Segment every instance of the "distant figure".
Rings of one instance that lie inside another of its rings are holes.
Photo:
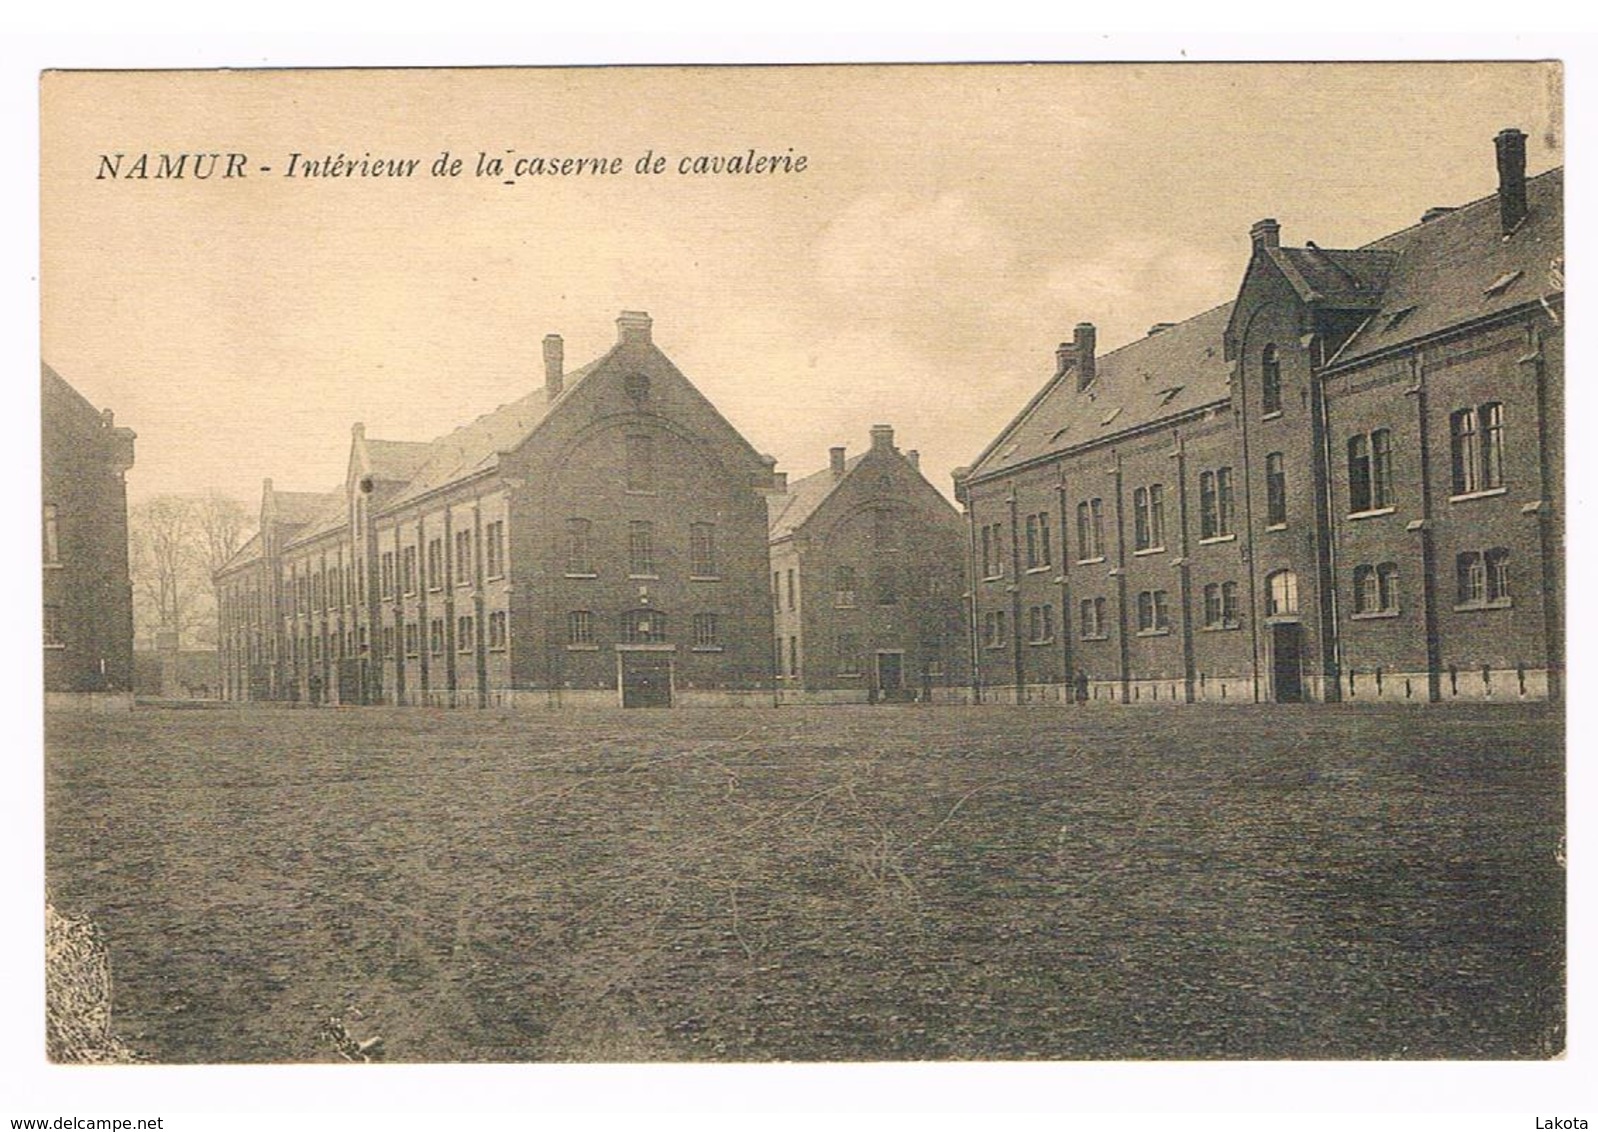
[[[1085,671],[1078,669],[1074,680],[1074,688],[1076,703],[1087,703],[1089,688],[1089,682]]]

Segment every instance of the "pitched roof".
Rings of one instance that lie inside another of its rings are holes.
[[[257,531],[239,547],[216,572],[220,574],[233,570],[258,560],[262,557],[262,544],[260,535]]]
[[[400,481],[409,480],[425,462],[431,454],[431,445],[427,442],[396,441],[369,438],[364,440],[373,478],[381,480]]]
[[[1127,432],[1229,398],[1229,365],[1224,357],[1223,338],[1233,304],[1227,303],[1153,334],[1148,335],[1097,358],[1095,379],[1085,391],[1078,391],[1075,367],[1053,378],[1022,412],[979,457],[970,474],[975,477],[1013,467],[1033,459]]]
[[[273,499],[279,523],[286,525],[302,525],[313,521],[326,509],[331,497],[341,497],[342,492],[299,492],[273,491]]]
[[[1266,250],[1304,302],[1336,307],[1370,308],[1378,303],[1396,255],[1393,251],[1364,249],[1355,250],[1323,249],[1310,242],[1304,247],[1275,247]]]
[[[1374,242],[1367,248],[1396,257],[1377,311],[1337,354],[1331,364],[1338,365],[1564,291],[1562,277],[1556,278],[1555,262],[1563,259],[1563,168],[1557,168],[1527,180],[1528,215],[1509,237],[1503,237],[1496,193]]]
[[[602,357],[566,375],[562,395],[550,401],[543,386],[427,444],[427,454],[404,489],[384,506],[399,505],[493,466],[499,453],[513,449],[531,435],[549,414],[583,379],[603,365],[615,351],[614,347]]]
[[[835,475],[830,467],[790,483],[785,494],[767,496],[769,538],[774,541],[791,535],[802,526],[844,481],[866,455],[862,453],[846,459],[843,475]]]

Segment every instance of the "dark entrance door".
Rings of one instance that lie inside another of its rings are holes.
[[[337,689],[338,701],[342,704],[352,704],[360,702],[361,662],[355,658],[343,658],[337,664]]]
[[[1297,623],[1280,623],[1272,626],[1272,664],[1274,699],[1278,703],[1303,702],[1303,689],[1301,666],[1302,642],[1302,626]]]
[[[627,708],[644,707],[671,707],[671,687],[672,661],[670,656],[657,653],[622,653],[622,678],[623,706]]]
[[[877,678],[878,688],[882,698],[886,700],[895,700],[904,698],[905,691],[902,653],[877,653]]]

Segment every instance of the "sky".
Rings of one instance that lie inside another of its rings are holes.
[[[54,73],[41,91],[42,355],[84,395],[139,433],[130,496],[215,491],[254,503],[266,475],[282,490],[329,490],[343,480],[352,423],[383,439],[430,440],[542,384],[541,338],[562,333],[569,370],[605,352],[621,309],[648,310],[659,346],[750,441],[794,478],[824,467],[829,446],[865,447],[871,424],[887,423],[946,494],[953,467],[970,463],[1052,374],[1055,347],[1080,320],[1095,323],[1102,352],[1231,299],[1247,257],[1252,222],[1277,217],[1285,243],[1354,247],[1415,222],[1428,206],[1463,203],[1495,191],[1493,136],[1506,125],[1526,130],[1531,173],[1563,163],[1559,71],[1548,64],[1177,64]],[[244,178],[99,179],[101,153],[247,153]],[[622,157],[623,175],[517,179],[475,175],[477,155]],[[420,159],[410,179],[284,177],[293,155]],[[681,158],[750,151],[805,157],[803,173],[680,175]],[[430,165],[444,152],[464,160],[459,177],[432,177]],[[631,172],[645,152],[668,158],[664,174]]]

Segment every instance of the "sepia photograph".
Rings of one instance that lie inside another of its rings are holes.
[[[46,70],[39,79],[45,970],[45,1051],[54,1064],[1557,1061],[1567,1051],[1564,74],[1559,61]]]

